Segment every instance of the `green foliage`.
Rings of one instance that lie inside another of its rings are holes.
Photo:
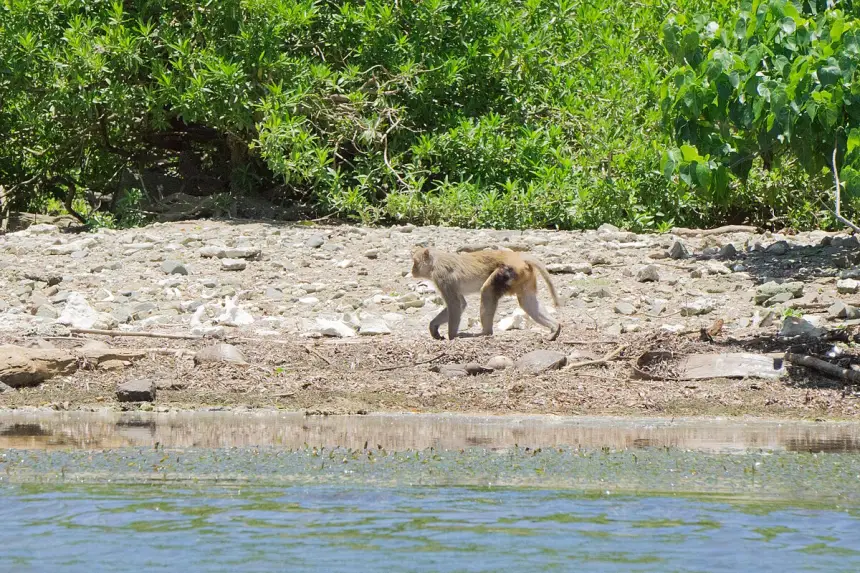
[[[663,43],[676,65],[661,88],[661,103],[665,125],[678,145],[663,151],[660,168],[664,175],[696,190],[713,205],[727,207],[755,199],[769,208],[791,207],[799,219],[808,222],[820,208],[826,190],[833,187],[828,173],[834,156],[849,195],[860,199],[860,85],[854,80],[860,58],[860,10],[851,1],[824,1],[744,0],[737,14],[721,19],[700,15],[690,19],[683,16],[669,17],[663,27]],[[766,170],[774,170],[781,183],[794,178],[794,185],[783,185],[783,192],[744,199],[750,180],[761,176],[751,169],[758,163]]]
[[[18,208],[44,208],[72,197],[76,212],[90,224],[140,225],[163,190],[145,177],[176,180],[175,190],[192,195],[216,195],[226,209],[241,195],[254,193],[319,214],[331,213],[368,223],[392,221],[490,227],[591,227],[607,221],[635,229],[665,230],[672,225],[702,225],[750,214],[751,198],[803,177],[789,168],[774,181],[754,177],[730,193],[702,195],[694,187],[724,188],[725,159],[701,141],[715,142],[693,110],[706,109],[706,66],[716,39],[707,37],[707,22],[686,23],[678,14],[712,11],[719,18],[736,10],[729,0],[590,0],[364,0],[4,0],[0,5],[0,179]],[[672,78],[687,78],[692,96],[679,96],[675,79],[662,94],[679,120],[678,136],[697,135],[659,159],[670,138],[662,132],[659,83],[675,64]],[[757,218],[797,211],[797,189],[787,188]],[[775,27],[774,38],[797,37],[798,29],[766,13],[761,27]],[[840,82],[832,65],[822,72],[832,93]],[[860,171],[844,170],[851,189],[860,185]],[[761,81],[771,101],[782,102],[780,91]],[[661,174],[685,169],[678,182],[667,184]],[[724,57],[728,76],[745,61]],[[831,103],[821,102],[817,118],[831,117]],[[663,33],[673,61],[659,43],[662,22],[669,22]],[[846,16],[840,47],[853,31]],[[143,172],[146,185],[133,178]]]

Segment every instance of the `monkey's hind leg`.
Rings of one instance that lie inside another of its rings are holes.
[[[481,291],[480,316],[482,328],[482,335],[489,336],[493,335],[493,321],[498,305],[498,301],[508,290],[516,277],[516,273],[514,269],[507,265],[503,265],[496,269],[487,279],[482,286]]]
[[[441,325],[448,322],[448,310],[447,306],[435,316],[431,321],[429,327],[430,333],[433,338],[438,340],[443,339],[439,333],[439,329]]]
[[[442,324],[448,323],[449,327],[449,339],[456,337],[463,310],[466,308],[467,302],[464,296],[460,294],[457,300],[459,307],[459,311],[449,313],[449,307],[447,304],[447,298],[445,298],[446,302],[446,306],[430,323],[430,330],[431,336],[435,339],[443,339],[439,333],[439,329]],[[453,337],[452,334],[452,322],[454,325]]]
[[[543,326],[551,329],[550,341],[556,340],[560,333],[561,328],[561,324],[552,317],[542,308],[535,292],[530,290],[517,294],[518,300],[520,306],[534,321]]]

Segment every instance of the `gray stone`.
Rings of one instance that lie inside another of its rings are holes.
[[[153,380],[145,379],[139,379],[121,383],[117,386],[116,397],[119,402],[153,402],[156,398],[156,385]]]
[[[780,304],[784,304],[788,302],[794,298],[793,294],[789,292],[782,292],[772,297],[762,304],[767,307],[771,307]]]
[[[736,248],[733,244],[729,243],[724,246],[720,249],[719,256],[725,259],[734,259],[739,254]]]
[[[550,370],[557,370],[567,364],[567,355],[561,352],[546,350],[536,350],[526,354],[516,361],[515,365],[516,369],[535,374]]]
[[[318,248],[322,246],[325,242],[325,238],[320,235],[314,235],[309,238],[305,243],[305,247],[312,248]]]
[[[49,304],[42,304],[36,309],[35,316],[51,319],[56,319],[59,317],[59,313],[56,308]]]
[[[494,369],[475,363],[468,363],[464,365],[464,368],[468,374],[473,376],[481,374],[492,373]]]
[[[201,257],[206,258],[225,258],[225,248],[218,246],[206,246],[199,249],[198,253]]]
[[[448,378],[455,378],[468,376],[469,374],[464,365],[450,364],[430,367],[431,372],[436,372]]]
[[[283,300],[284,296],[283,297],[283,293],[280,289],[273,287],[267,287],[265,294],[266,298],[277,301]]]
[[[616,313],[624,315],[631,315],[635,314],[636,310],[633,304],[626,302],[622,301],[615,304],[614,310]]]
[[[31,271],[23,273],[25,278],[34,281],[46,283],[48,287],[60,284],[63,280],[62,276],[40,271]]]
[[[840,294],[853,294],[857,293],[860,288],[860,281],[853,279],[849,278],[847,279],[839,280],[836,284],[837,292]]]
[[[546,265],[547,270],[553,274],[570,274],[581,273],[589,275],[593,272],[591,264],[587,263],[555,263]]]
[[[792,298],[799,298],[803,293],[803,283],[796,281],[778,283],[774,281],[770,281],[757,287],[754,297],[755,304],[761,304],[775,296],[781,293],[788,292],[792,294]]]
[[[168,260],[163,262],[161,267],[163,272],[167,274],[173,274],[188,275],[188,271],[182,262],[174,260]]]
[[[492,357],[492,358],[486,362],[486,367],[495,370],[504,370],[513,366],[514,362],[511,358],[501,355]]]
[[[240,259],[233,259],[225,258],[221,260],[221,266],[222,270],[229,271],[239,271],[244,270],[247,266],[246,260]]]
[[[364,256],[369,259],[377,259],[379,254],[379,253],[378,249],[370,249],[365,251],[364,250],[363,256]]]
[[[385,335],[391,333],[391,330],[383,319],[373,315],[362,315],[360,321],[359,335],[364,336]]]
[[[689,258],[691,256],[690,252],[684,243],[680,241],[675,241],[671,247],[668,252],[669,256],[673,259],[678,260]]]
[[[654,265],[647,265],[638,271],[636,275],[636,280],[639,282],[656,282],[660,280],[660,279],[657,267]]]
[[[227,362],[230,363],[245,364],[246,360],[242,352],[236,347],[232,345],[224,343],[220,343],[202,349],[194,355],[193,360],[195,364]]]
[[[702,254],[706,257],[710,257],[715,256],[719,254],[719,248],[714,246],[712,246],[704,249],[703,248]]]
[[[855,235],[850,236],[840,236],[832,237],[831,245],[835,247],[848,248],[856,248],[860,247],[860,242]]]
[[[860,318],[860,309],[841,301],[837,301],[828,308],[828,316],[832,318],[853,320],[859,318]]]
[[[790,338],[799,336],[818,337],[822,336],[827,333],[826,329],[818,327],[811,323],[808,319],[790,316],[784,319],[780,332],[781,337]]]
[[[225,250],[225,258],[232,259],[256,259],[260,257],[261,253],[261,249],[252,247],[237,247],[233,248],[229,248]]]
[[[621,230],[617,227],[608,223],[604,223],[597,228],[597,232],[601,234],[612,233],[617,233]]]
[[[607,286],[603,286],[592,292],[592,296],[599,298],[607,298],[613,296],[611,291]]]
[[[713,311],[715,307],[714,301],[708,299],[700,298],[683,304],[680,312],[682,316],[695,316],[707,314]]]
[[[778,241],[768,246],[765,250],[766,253],[771,254],[777,256],[781,256],[786,254],[789,250],[789,244],[784,240],[782,241]]]
[[[14,390],[16,389],[2,382],[0,382],[0,394],[5,393],[12,392],[16,391]]]

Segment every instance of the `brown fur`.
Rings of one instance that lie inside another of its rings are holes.
[[[481,310],[482,335],[493,335],[493,320],[500,297],[508,295],[516,296],[521,307],[533,320],[553,331],[549,340],[556,340],[562,326],[557,321],[543,311],[537,299],[537,274],[539,273],[546,283],[556,307],[560,306],[557,294],[546,267],[533,256],[510,251],[487,250],[468,253],[456,254],[429,248],[420,248],[413,251],[412,277],[432,280],[447,306],[430,322],[430,334],[439,340],[439,326],[447,322],[449,339],[454,339],[457,335],[460,321],[466,302],[464,295],[476,292],[481,292]]]

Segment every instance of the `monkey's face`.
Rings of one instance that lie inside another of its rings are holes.
[[[412,276],[415,278],[429,278],[431,270],[429,262],[429,254],[426,249],[417,249],[413,254]]]

